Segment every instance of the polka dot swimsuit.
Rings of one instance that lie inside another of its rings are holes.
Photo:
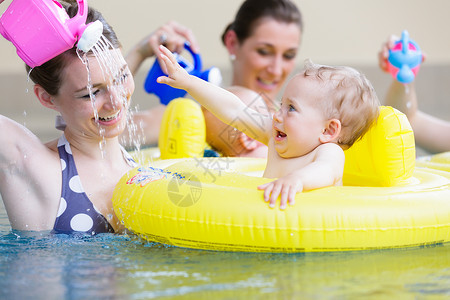
[[[68,234],[76,232],[85,232],[94,235],[100,233],[113,233],[114,229],[102,214],[97,210],[84,191],[82,187],[80,178],[78,174],[72,153],[71,148],[69,143],[63,134],[58,142],[58,151],[61,159],[62,177],[62,193],[59,208],[53,230],[54,233],[63,233]],[[123,150],[128,156],[124,157],[130,164],[132,160],[130,156]]]

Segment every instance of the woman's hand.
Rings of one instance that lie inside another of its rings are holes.
[[[378,61],[380,69],[385,72],[388,72],[388,66],[389,50],[393,48],[395,43],[395,42],[400,39],[395,35],[391,35],[387,40],[387,41],[383,43],[379,52],[378,53]]]
[[[156,52],[157,54],[159,45],[163,45],[166,47],[172,52],[180,53],[184,48],[184,44],[187,40],[193,52],[198,53],[199,51],[199,47],[195,37],[192,31],[188,28],[174,21],[171,21],[157,29],[152,35],[153,35],[149,42],[150,46],[155,54]]]
[[[378,63],[381,70],[385,72],[389,72],[388,70],[388,66],[389,50],[393,48],[395,44],[395,42],[401,39],[399,37],[394,35],[390,35],[387,40],[382,44],[381,48],[378,53]],[[424,62],[426,57],[425,53],[422,52],[422,62]]]
[[[160,27],[140,41],[129,53],[126,58],[127,62],[132,73],[135,74],[141,64],[145,59],[153,56],[159,53],[158,47],[162,45],[166,46],[170,51],[179,53],[183,51],[185,42],[189,43],[192,50],[197,54],[199,50],[199,46],[194,35],[190,29],[174,21],[170,21]],[[163,66],[161,62],[159,57],[156,58],[160,61],[161,66]],[[166,70],[163,67],[163,70],[166,74]]]

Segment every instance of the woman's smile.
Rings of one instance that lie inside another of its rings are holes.
[[[277,90],[278,90],[280,85],[280,81],[278,80],[273,80],[263,79],[260,77],[257,78],[258,84],[263,90],[267,90],[271,91],[276,89]]]
[[[122,117],[122,109],[120,109],[120,110],[108,116],[104,117],[98,117],[98,122],[99,124],[109,126],[107,125],[112,125],[118,122]]]

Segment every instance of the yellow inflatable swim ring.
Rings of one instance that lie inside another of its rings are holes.
[[[158,166],[138,168],[121,180],[115,193],[114,201],[115,211],[126,227],[148,240],[175,246],[209,250],[263,252],[296,252],[362,250],[418,246],[448,242],[450,238],[450,173],[433,170],[416,170],[408,183],[394,187],[363,187],[347,186],[325,188],[299,194],[295,205],[284,210],[270,209],[262,199],[262,192],[257,190],[257,186],[268,180],[233,172],[206,170],[200,166],[219,163],[214,159],[191,160],[176,161],[162,170]],[[236,159],[229,165],[257,165],[261,163],[256,159]]]
[[[416,161],[417,166],[434,169],[448,171],[446,172],[450,172],[450,152],[443,152],[445,153],[441,153],[433,155],[418,157]]]
[[[387,148],[395,148],[392,153],[402,153],[401,157],[385,157],[391,151],[378,144],[377,152],[361,153],[347,157],[345,170],[351,181],[351,185],[323,188],[298,194],[295,205],[283,210],[269,208],[257,186],[271,180],[255,176],[261,173],[265,166],[265,160],[244,158],[196,158],[163,160],[157,161],[151,166],[143,166],[135,169],[120,180],[114,193],[113,202],[116,214],[126,227],[148,240],[181,247],[209,250],[259,252],[304,252],[362,250],[420,246],[448,242],[450,238],[450,173],[437,170],[414,168],[414,141],[409,123],[404,115],[389,107],[384,107],[375,127],[386,126],[397,129],[390,131],[382,130],[376,132],[388,132],[387,143],[381,143]],[[380,168],[387,170],[382,180],[377,180],[380,166],[376,162],[394,166],[390,168]],[[367,143],[375,137],[370,137],[357,143]],[[351,161],[355,159],[369,160],[373,163]],[[364,149],[371,149],[366,145],[358,145]]]

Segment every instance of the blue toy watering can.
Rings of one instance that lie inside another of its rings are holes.
[[[409,83],[413,81],[419,69],[423,57],[420,49],[417,43],[410,39],[407,31],[406,30],[402,32],[402,36],[400,40],[396,41],[394,47],[389,50],[388,67],[389,71],[395,80],[396,79],[402,83]]]
[[[161,104],[167,105],[172,99],[183,97],[186,95],[186,91],[181,89],[177,89],[165,84],[161,84],[156,81],[158,77],[166,75],[162,70],[158,61],[156,59],[148,74],[144,84],[144,88],[147,93],[154,94],[159,97]],[[185,43],[184,47],[192,56],[193,62],[191,63],[180,55],[176,53],[175,54],[178,63],[190,74],[217,85],[220,85],[222,79],[221,74],[219,69],[215,67],[202,71],[202,63],[200,55],[193,52],[188,43]]]

